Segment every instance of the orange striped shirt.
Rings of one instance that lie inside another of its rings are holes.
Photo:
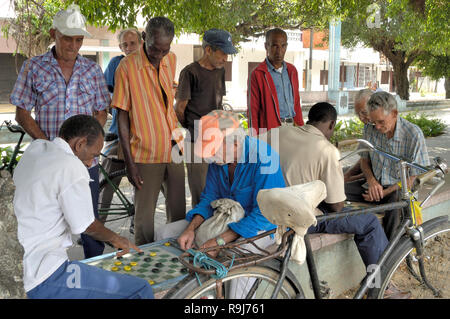
[[[176,57],[174,53],[170,52],[160,61],[159,76],[158,82],[158,70],[149,62],[142,45],[140,49],[122,59],[116,71],[114,93],[111,105],[116,108],[129,112],[130,126],[130,143],[132,156],[136,163],[171,163],[171,147],[172,131],[177,127],[178,121],[173,107],[174,97],[173,87],[176,65]],[[163,89],[167,97],[167,108],[165,104],[161,88]]]

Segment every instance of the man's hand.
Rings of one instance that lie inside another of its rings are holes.
[[[181,249],[186,250],[192,248],[194,245],[195,234],[195,230],[203,223],[205,219],[200,215],[196,214],[182,234],[178,237],[177,241],[180,246]]]
[[[130,251],[130,248],[133,249],[138,252],[142,252],[142,250],[135,245],[126,238],[121,236],[117,235],[111,243],[115,248],[119,250],[115,256],[120,257],[126,254]]]
[[[195,237],[195,231],[191,229],[189,227],[178,237],[177,241],[180,246],[180,247],[182,250],[186,250],[192,248],[193,246],[194,241]]]
[[[187,104],[189,100],[177,100],[174,107],[177,118],[179,122],[183,125],[185,124],[185,115],[184,115]]]
[[[107,228],[99,220],[95,219],[87,228],[84,233],[90,236],[99,241],[111,243],[113,246],[121,251],[117,253],[117,258],[129,252],[131,248],[138,252],[142,252],[142,250],[138,248],[135,244],[131,243],[128,239],[119,235]]]
[[[141,189],[142,185],[144,182],[141,176],[138,168],[134,162],[130,161],[131,162],[127,162],[126,166],[127,170],[127,176],[130,183],[139,190]]]
[[[378,183],[379,182],[374,179],[372,180],[368,180],[369,188],[366,193],[367,194],[363,194],[364,199],[367,201],[379,201],[384,198],[383,186]]]
[[[217,243],[216,238],[212,238],[204,243],[200,248],[200,249],[204,249],[212,247],[217,246]],[[219,251],[220,250],[210,250],[212,251],[208,251],[207,254],[214,258],[218,255]]]

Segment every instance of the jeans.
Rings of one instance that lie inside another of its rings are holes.
[[[354,234],[354,238],[357,248],[366,267],[372,264],[376,264],[388,244],[388,241],[381,225],[377,218],[374,214],[366,214],[364,215],[349,216],[320,222],[316,226],[312,226],[308,229],[308,233],[327,233],[334,234],[347,233]],[[325,215],[328,213],[322,208],[321,208]],[[345,214],[345,208],[341,213]]]
[[[66,260],[49,278],[31,290],[27,292],[28,297],[32,299],[154,299],[152,288],[146,280],[136,277],[124,274],[115,273],[92,266],[76,261],[70,261]]]
[[[94,257],[102,254],[106,245],[102,242],[96,240],[89,236],[85,234],[81,234],[81,238],[83,243],[83,247],[84,253],[86,259]],[[93,181],[90,182],[90,186],[93,205],[94,214],[96,219],[99,219],[98,210],[99,185],[99,166],[97,165],[88,170],[90,177]]]

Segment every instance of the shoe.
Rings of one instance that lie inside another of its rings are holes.
[[[391,283],[390,283],[385,291],[384,295],[384,299],[411,299],[411,293],[406,291],[403,291],[401,290]]]

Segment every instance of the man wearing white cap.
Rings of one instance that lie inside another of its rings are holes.
[[[92,37],[86,30],[85,19],[77,5],[71,5],[65,10],[61,10],[55,15],[50,33],[56,44],[46,53],[32,58],[24,62],[10,98],[11,103],[16,106],[16,120],[33,139],[41,139],[52,140],[58,136],[59,129],[65,120],[75,115],[82,114],[94,116],[103,127],[106,121],[106,109],[109,105],[111,100],[103,74],[99,65],[78,54],[85,36]],[[98,186],[98,161],[97,158],[89,169],[89,173],[93,182],[90,183],[94,212],[97,218]],[[82,235],[85,257],[87,258],[102,254],[104,247],[102,242],[95,241],[88,236]],[[30,114],[34,110],[34,119]]]

